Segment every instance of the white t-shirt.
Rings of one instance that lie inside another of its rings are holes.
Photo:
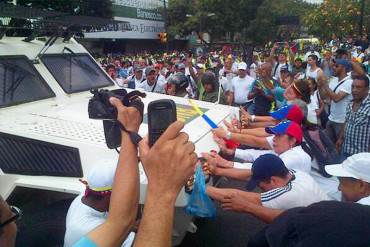
[[[66,231],[64,239],[64,247],[70,247],[88,233],[95,228],[100,225],[106,220],[107,216],[107,212],[100,212],[82,203],[81,199],[83,195],[79,195],[79,196],[75,198],[71,204],[67,214],[66,221]],[[124,247],[128,247],[132,245],[136,233],[130,233],[122,245]]]
[[[248,102],[248,95],[251,89],[252,83],[253,85],[254,80],[253,78],[247,75],[243,78],[241,78],[238,76],[233,78],[232,81],[232,86],[230,91],[233,92],[234,92],[234,102],[237,104],[243,104],[247,102]]]
[[[281,78],[280,73],[281,68],[284,66],[288,66],[288,70],[291,71],[292,71],[292,68],[290,64],[288,63],[275,63],[272,70],[272,76],[276,79],[277,79]],[[277,65],[277,69],[276,67]]]
[[[314,203],[327,200],[331,200],[320,188],[314,180],[309,174],[299,171],[290,170],[294,177],[286,186],[268,191],[261,194],[261,201],[263,206],[269,208],[285,210],[296,207],[300,207],[307,206]]]
[[[140,87],[140,85],[144,82],[145,78],[144,74],[139,80],[135,77],[137,76],[134,76],[135,83],[135,87],[136,89]]]
[[[365,205],[370,206],[370,196],[363,198],[356,202],[363,205]]]
[[[221,84],[224,91],[224,92],[231,91],[232,89],[232,80],[235,76],[235,74],[233,73],[227,73],[225,77],[224,74],[224,68],[222,68],[219,72],[219,81]]]
[[[351,92],[352,80],[350,77],[346,77],[341,80],[344,81],[335,91],[336,94],[342,91],[348,94],[348,95],[338,102],[331,101],[330,110],[329,120],[333,122],[340,123],[345,123],[346,108],[348,104],[351,100],[352,99]],[[332,90],[334,90],[341,81],[340,80],[339,82],[337,77],[333,77],[330,82],[328,87]]]
[[[299,170],[304,172],[309,173],[311,169],[311,157],[303,150],[301,146],[296,146],[279,155],[278,155],[283,161],[286,167],[289,169]],[[260,156],[264,154],[272,153],[273,154],[277,154],[272,150],[267,150],[245,149],[247,150],[236,149],[235,154],[235,158],[238,158],[248,162],[252,162]]]
[[[319,109],[319,102],[317,92],[318,94],[317,90],[316,90],[313,95],[310,96],[310,104],[307,105],[307,111],[308,109],[307,115],[307,119],[310,123],[317,124],[318,122],[317,116],[315,111]]]
[[[140,84],[138,88],[143,89],[145,91],[150,92],[161,93],[165,93],[165,80],[164,82],[161,80],[157,80],[157,83],[152,85],[150,85],[147,83],[147,79]],[[155,87],[153,91],[153,89],[154,85]]]

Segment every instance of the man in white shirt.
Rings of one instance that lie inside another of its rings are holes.
[[[232,98],[235,105],[238,106],[246,106],[248,102],[252,102],[252,100],[248,100],[248,95],[251,89],[254,79],[251,77],[247,75],[247,64],[244,62],[242,62],[238,64],[238,76],[233,78],[232,81],[232,85],[230,89],[231,95],[230,97]]]
[[[71,204],[66,217],[66,231],[64,241],[64,247],[70,247],[89,232],[105,222],[106,221],[110,202],[110,198],[115,172],[118,163],[110,161],[104,161],[104,164],[95,166],[89,173],[87,177],[87,181],[83,181],[86,185],[85,195],[82,194],[75,198]],[[122,246],[127,247],[131,245],[135,236],[135,233],[130,233]]]
[[[340,132],[344,125],[346,113],[346,108],[348,104],[352,99],[351,92],[352,81],[351,77],[346,74],[351,69],[351,65],[348,60],[342,59],[337,59],[333,68],[334,76],[330,82],[329,85],[318,80],[318,84],[320,93],[331,100],[329,120],[326,126],[326,131],[330,139],[336,144]]]
[[[285,210],[296,207],[308,206],[313,203],[325,200],[329,200],[328,196],[322,191],[313,179],[307,174],[299,171],[289,170],[278,156],[271,154],[265,154],[256,159],[253,163],[252,168],[252,176],[248,186],[249,191],[257,186],[263,191],[262,193],[248,192],[235,189],[227,189],[217,188],[210,186],[207,187],[207,194],[211,197],[222,202],[223,209],[239,212],[250,213],[262,220],[268,223],[272,221]]]
[[[338,188],[342,193],[342,198],[344,201],[355,202],[365,205],[370,206],[370,153],[359,153],[351,156],[344,161],[340,164],[334,165],[329,165],[325,166],[325,169],[328,174],[338,177],[340,183]]]
[[[151,66],[150,66],[145,69],[146,80],[141,83],[139,87],[139,88],[144,90],[145,91],[150,92],[161,93],[165,93],[165,84],[166,82],[162,80],[158,80],[159,75],[157,75],[156,70]]]

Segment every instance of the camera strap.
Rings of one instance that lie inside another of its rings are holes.
[[[139,142],[143,139],[139,134],[135,132],[129,131],[118,121],[117,122],[121,130],[127,133],[128,133],[129,136],[132,143],[136,146],[138,146]]]

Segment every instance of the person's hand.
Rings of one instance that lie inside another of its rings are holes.
[[[197,161],[197,156],[194,151],[195,147],[193,143],[189,141],[188,135],[183,132],[179,132],[184,128],[184,123],[177,121],[171,124],[167,129],[151,148],[149,148],[148,141],[147,139],[143,139],[139,144],[139,151],[141,160],[148,180],[148,191],[160,195],[167,195],[172,199],[176,199],[177,195],[188,179],[194,172],[194,167]]]
[[[214,152],[210,152],[212,153],[202,153],[202,157],[206,159],[208,164],[211,166],[216,167],[228,168],[232,168],[233,166],[232,162],[230,162],[222,158],[221,156]]]
[[[227,130],[233,133],[238,133],[240,132],[238,128],[237,128],[233,125],[225,120],[223,122],[224,124],[227,128]]]
[[[336,148],[339,153],[340,153],[341,149],[342,146],[344,141],[343,138],[339,138],[336,143]]]
[[[290,47],[288,42],[285,42],[284,46],[285,44],[285,48],[289,49]]]
[[[140,112],[134,107],[128,107],[124,106],[120,100],[112,96],[109,100],[112,105],[117,108],[117,120],[129,131],[135,132],[137,133],[142,120]]]
[[[218,145],[222,153],[229,155],[234,155],[235,151],[235,149],[231,149],[227,148],[227,147],[224,140],[223,139],[218,137],[219,136],[214,135],[213,138],[214,140]]]
[[[247,205],[252,202],[250,202],[238,192],[234,192],[224,197],[225,198],[221,201],[221,205],[223,209],[229,211],[242,212],[246,212]]]
[[[217,136],[218,137],[222,138],[226,138],[227,136],[227,131],[221,127],[217,128],[212,130],[213,134]]]

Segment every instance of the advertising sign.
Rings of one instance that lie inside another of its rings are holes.
[[[164,19],[161,12],[163,8],[163,1],[157,0],[113,0],[113,11],[114,19],[118,21],[124,21],[129,22],[119,25],[105,27],[99,30],[94,30],[85,33],[85,38],[100,38],[123,39],[158,39],[158,32],[165,32],[164,25]]]

